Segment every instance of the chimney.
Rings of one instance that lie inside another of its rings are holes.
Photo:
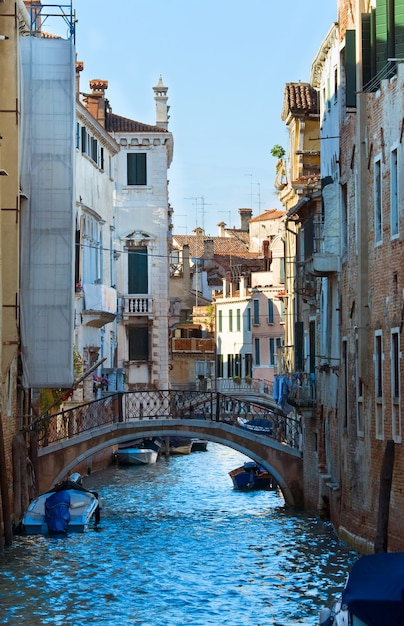
[[[80,61],[76,61],[76,100],[79,100],[80,96],[80,73],[83,71],[84,67],[84,63]]]
[[[219,237],[225,237],[225,229],[226,225],[223,221],[217,224],[217,225],[219,229]]]
[[[166,105],[168,100],[167,94],[168,88],[164,86],[161,75],[160,74],[159,80],[157,86],[153,87],[153,90],[155,94],[154,98],[156,105],[156,126],[166,129],[168,128],[168,123],[169,117],[168,112],[170,107]]]
[[[252,216],[252,209],[248,208],[240,208],[238,212],[239,212],[241,223],[240,229],[245,232],[249,232],[249,225],[248,223]]]
[[[87,109],[92,116],[105,128],[105,92],[108,87],[108,80],[94,79],[90,81],[90,87],[93,93],[84,95],[84,101]]]
[[[204,239],[204,241],[203,258],[206,260],[213,260],[214,258],[214,240],[210,238],[208,239]]]

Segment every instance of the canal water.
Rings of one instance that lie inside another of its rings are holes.
[[[243,463],[246,457],[229,448],[209,442],[207,451],[159,459],[157,464],[144,467],[113,467],[84,478],[84,485],[99,492],[102,504],[100,525],[82,534],[72,534],[65,537],[19,536],[0,558],[0,623],[18,626],[43,624],[81,626],[92,624],[102,625],[175,626],[190,624],[197,626],[288,626],[294,624],[318,624],[319,607],[327,604],[344,583],[355,554],[337,541],[330,526],[319,519],[285,508],[282,496],[277,491],[239,492],[233,489],[228,472]]]

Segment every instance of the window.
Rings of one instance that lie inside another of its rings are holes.
[[[383,424],[383,364],[382,341],[382,331],[376,331],[374,341],[374,365],[375,387],[375,402],[376,434],[376,438],[382,438],[384,425]]]
[[[394,328],[391,332],[391,379],[392,401],[392,434],[393,438],[397,443],[401,443],[401,415],[400,413],[401,407],[400,394],[401,396],[400,383],[400,328]]]
[[[242,376],[242,371],[241,362],[242,364],[241,356],[240,354],[236,354],[234,357],[234,375],[240,377]]]
[[[222,332],[223,326],[223,314],[222,310],[219,310],[218,313],[218,332]]]
[[[251,309],[249,308],[247,308],[246,313],[246,318],[247,316],[246,323],[246,329],[247,331],[251,331]]]
[[[80,150],[81,144],[81,130],[80,123],[77,122],[76,125],[76,148]]]
[[[234,375],[234,357],[232,354],[228,354],[227,357],[227,358],[228,378],[232,378]]]
[[[259,325],[260,321],[259,302],[258,298],[257,300],[256,298],[253,303],[254,308],[253,317],[253,324],[255,325]]]
[[[397,149],[393,149],[391,153],[390,166],[390,219],[391,235],[392,237],[398,235],[399,231],[399,222],[398,215],[399,217],[398,202],[398,170],[397,153]]]
[[[382,201],[381,178],[381,160],[379,159],[374,162],[374,231],[375,243],[380,243],[382,240]]]
[[[269,338],[269,365],[271,366],[275,366],[276,362],[276,358],[278,353],[280,349],[283,345],[283,339],[280,337],[273,337]]]
[[[347,30],[345,34],[345,77],[346,99],[346,107],[356,107],[356,35],[355,30]]]
[[[236,311],[236,329],[239,333],[241,329],[241,311],[242,310],[238,309]]]
[[[336,66],[334,69],[334,102],[335,104],[338,100],[338,70]]]
[[[363,414],[364,410],[363,405],[364,401],[363,394],[363,384],[360,378],[359,374],[359,370],[358,357],[359,351],[358,338],[356,338],[356,384],[357,406],[357,431],[358,435],[363,435],[364,431],[364,416]]]
[[[274,322],[274,302],[272,298],[269,298],[268,301],[268,324],[273,324]]]
[[[254,340],[255,352],[255,363],[258,367],[261,363],[260,352],[260,340],[259,338],[255,338]]]
[[[252,376],[252,354],[248,353],[246,354],[245,355],[245,376]]]
[[[232,332],[233,330],[233,312],[230,308],[229,313],[229,332]]]
[[[223,356],[222,354],[218,354],[217,357],[217,376],[218,378],[222,378],[224,374],[223,360]]]
[[[280,323],[284,324],[285,322],[285,304],[283,300],[280,300],[279,304],[280,308]]]
[[[147,247],[140,247],[135,249],[129,250],[128,255],[128,294],[148,294],[148,262]]]
[[[146,326],[140,327],[142,326],[129,326],[128,329],[129,353],[129,361],[147,361],[149,357],[149,338],[148,327]]]
[[[135,153],[129,152],[127,155],[127,185],[147,185],[146,166],[146,153]]]

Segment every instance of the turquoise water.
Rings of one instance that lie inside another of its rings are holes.
[[[319,611],[343,585],[355,555],[337,541],[329,525],[313,517],[285,509],[282,495],[275,491],[246,493],[234,491],[227,472],[241,464],[247,458],[231,449],[209,442],[208,451],[161,459],[154,465],[143,467],[113,467],[85,478],[85,486],[98,491],[102,502],[101,521],[97,528],[90,528],[86,533],[62,537],[18,536],[0,559],[0,623],[20,625],[52,624],[81,626],[89,624],[155,626],[190,624],[197,626],[257,626],[301,624],[317,624]]]

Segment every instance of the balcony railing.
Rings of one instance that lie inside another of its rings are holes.
[[[122,297],[123,314],[124,318],[128,318],[132,316],[140,316],[151,315],[153,312],[153,297],[150,295],[127,295]]]
[[[172,348],[173,352],[215,352],[215,339],[211,338],[173,338],[172,343]]]

